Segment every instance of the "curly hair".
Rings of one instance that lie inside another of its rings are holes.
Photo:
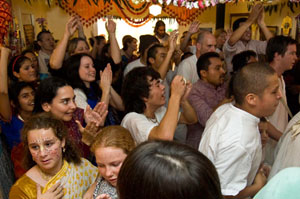
[[[118,126],[114,125],[116,126],[110,126],[103,128],[99,134],[96,137],[91,147],[91,151],[94,153],[97,148],[102,147],[113,147],[122,149],[125,154],[129,154],[129,152],[133,150],[135,146],[135,143],[129,131],[123,127],[122,126]]]
[[[51,104],[53,99],[55,98],[59,89],[65,86],[69,86],[69,85],[66,80],[56,77],[51,77],[47,78],[42,81],[41,82],[36,91],[35,97],[34,108],[33,112],[36,113],[44,112],[42,106],[44,103],[48,103]]]
[[[149,96],[149,89],[150,85],[149,80],[150,77],[150,81],[160,78],[160,74],[153,69],[149,67],[138,67],[129,72],[125,77],[123,84],[121,96],[125,107],[125,112],[128,113],[130,112],[143,113],[146,108],[146,105],[143,98],[148,98]]]
[[[28,121],[24,123],[24,126],[21,133],[22,135],[22,140],[24,144],[24,157],[23,161],[25,168],[29,169],[32,167],[36,164],[32,158],[31,154],[29,150],[28,141],[28,135],[30,131],[37,129],[52,129],[53,133],[61,142],[64,138],[65,140],[65,152],[63,152],[63,158],[68,162],[72,162],[76,164],[82,163],[81,162],[80,156],[72,141],[68,137],[68,132],[65,126],[62,121],[56,119],[49,113],[44,112],[44,113],[37,114],[31,117]]]

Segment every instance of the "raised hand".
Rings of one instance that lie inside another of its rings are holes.
[[[199,31],[200,23],[201,22],[195,21],[193,22],[192,23],[189,28],[188,32],[192,34],[197,33]]]
[[[172,52],[176,49],[176,45],[178,34],[178,30],[175,30],[171,32],[169,38],[169,48]]]
[[[94,107],[93,111],[98,114],[99,117],[97,121],[99,126],[104,126],[105,120],[108,113],[108,109],[106,104],[104,102],[100,102]]]
[[[95,107],[93,110],[89,107],[91,106],[87,106],[86,110],[84,114],[84,116],[86,124],[90,123],[91,122],[95,122],[98,127],[101,126],[103,126],[107,115],[107,105],[103,102],[99,102]]]
[[[181,99],[185,92],[186,87],[186,83],[184,77],[179,75],[176,75],[171,83],[171,96],[175,95],[176,96],[181,98],[179,99]]]
[[[249,15],[248,20],[252,21],[250,22],[253,23],[255,22],[262,11],[263,9],[263,4],[261,3],[257,3],[259,4],[254,5]]]
[[[264,10],[263,8],[258,16],[257,20],[257,24],[260,26],[265,25],[264,16]]]
[[[112,81],[112,74],[111,65],[108,63],[106,67],[103,71],[100,71],[100,88],[101,88],[103,92],[109,92],[110,90],[111,85]]]
[[[267,180],[267,179],[264,173],[263,168],[261,168],[256,175],[255,180],[254,178],[254,183],[252,183],[258,186],[258,187],[262,187],[266,184]]]
[[[102,129],[98,127],[95,122],[89,122],[85,128],[83,128],[81,124],[77,119],[76,122],[78,126],[80,132],[82,136],[82,142],[89,146],[92,144],[95,138],[101,130]]]
[[[183,102],[187,100],[189,95],[192,88],[192,83],[189,81],[187,81],[186,84],[186,88],[183,96],[181,100]]]
[[[74,33],[77,30],[79,21],[78,17],[74,16],[72,16],[68,21],[65,28],[65,34],[69,37],[71,37]]]
[[[109,34],[114,33],[115,33],[116,29],[116,23],[110,18],[109,18],[105,25],[106,29]]]
[[[48,190],[43,194],[41,192],[41,188],[39,184],[36,185],[37,191],[37,199],[59,199],[63,198],[64,195],[63,188],[60,184],[60,182],[59,182],[55,184]]]

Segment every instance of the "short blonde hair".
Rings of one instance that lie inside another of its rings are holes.
[[[123,150],[125,154],[129,154],[129,152],[135,148],[135,143],[129,131],[123,127],[121,126],[110,126],[103,128],[101,132],[97,135],[91,147],[91,150],[94,154],[97,148],[102,147],[112,147],[119,148]]]

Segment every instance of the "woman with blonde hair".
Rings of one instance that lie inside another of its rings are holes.
[[[105,198],[118,199],[116,188],[118,175],[123,162],[131,150],[132,151],[134,149],[135,145],[133,138],[128,130],[120,126],[109,126],[104,128],[97,136],[94,142],[91,147],[91,150],[95,155],[97,165],[100,176],[97,180],[96,187],[92,186],[89,191],[90,192],[94,189],[93,197],[94,199]]]

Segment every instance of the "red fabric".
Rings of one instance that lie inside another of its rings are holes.
[[[13,148],[11,152],[11,159],[13,163],[14,169],[15,178],[17,179],[19,178],[26,173],[26,171],[28,170],[24,169],[23,165],[24,151],[24,146],[22,142],[20,144],[14,147]]]

